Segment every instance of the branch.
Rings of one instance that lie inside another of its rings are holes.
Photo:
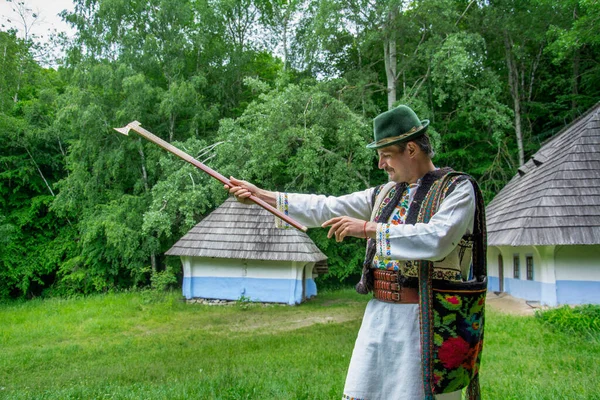
[[[457,26],[470,7],[474,2],[475,4],[475,0],[472,0],[468,5],[462,14],[457,21],[456,20],[455,26]]]
[[[38,165],[30,152],[27,148],[26,146],[25,149],[30,157],[38,172],[42,178],[46,186],[50,192],[53,197],[55,197],[55,195],[47,181]]]

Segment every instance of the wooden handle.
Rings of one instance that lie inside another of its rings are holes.
[[[145,138],[186,161],[200,169],[225,185],[232,186],[229,179],[202,163],[183,151],[160,138],[142,127],[138,121],[134,121],[127,125],[127,128],[133,130]],[[306,232],[307,228],[290,217],[269,204],[253,195],[251,195],[248,199],[282,220],[301,231]]]

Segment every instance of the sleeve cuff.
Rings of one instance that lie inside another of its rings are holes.
[[[390,224],[377,223],[376,236],[375,238],[376,242],[376,248],[377,256],[381,259],[389,259],[391,256],[390,228]]]
[[[276,195],[277,201],[276,208],[285,215],[289,215],[289,206],[288,193],[277,192]],[[281,219],[282,218],[275,217],[275,224],[276,228],[283,229],[290,229],[291,225]]]

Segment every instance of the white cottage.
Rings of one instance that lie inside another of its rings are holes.
[[[600,102],[586,113],[558,133],[539,150],[518,172],[486,208],[488,235],[488,256],[489,290],[505,292],[517,297],[551,306],[562,304],[600,304]]]
[[[183,296],[188,299],[199,298],[231,300],[246,299],[252,301],[297,304],[317,294],[317,288],[314,279],[318,273],[326,272],[326,257],[305,233],[294,229],[276,229],[273,215],[257,205],[244,205],[230,197],[217,209],[195,226],[165,254],[180,257],[183,265]]]

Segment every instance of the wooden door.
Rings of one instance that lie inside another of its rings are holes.
[[[503,263],[503,259],[501,254],[499,254],[498,257],[498,266],[499,288],[499,292],[503,292],[504,290],[504,278]]]

